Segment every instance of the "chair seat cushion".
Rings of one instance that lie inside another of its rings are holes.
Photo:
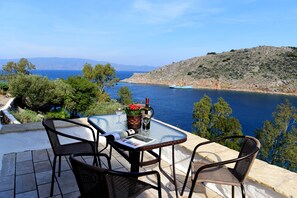
[[[226,166],[216,166],[218,167],[214,167],[203,169],[199,174],[197,180],[199,182],[207,182],[221,184],[225,184],[229,185],[240,186],[240,183],[235,174],[235,172],[233,169],[225,167]],[[195,174],[198,169],[204,165],[206,165],[206,163],[200,162],[192,162],[191,165],[191,176],[192,180],[194,180]]]

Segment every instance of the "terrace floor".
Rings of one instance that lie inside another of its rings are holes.
[[[20,152],[5,154],[2,160],[2,165],[0,181],[0,198],[8,198],[12,197],[21,198],[49,197],[53,154],[51,149],[43,149],[39,150],[31,150]],[[64,157],[62,161],[61,176],[55,178],[54,197],[63,197],[67,198],[78,197],[80,194],[73,174],[70,165],[68,157]],[[113,154],[111,162],[113,170],[124,171],[129,171],[129,163],[113,149]],[[162,191],[162,197],[175,197],[175,192],[172,184],[161,173]],[[193,197],[201,197],[216,198],[220,196],[209,189],[204,187],[204,185],[197,186]],[[144,192],[139,197],[157,197],[157,191],[152,189]],[[176,170],[178,180],[178,186],[180,190],[185,174]],[[162,163],[163,168],[170,174],[171,172],[171,166],[167,162]],[[158,170],[158,165],[152,165],[141,169],[141,171],[149,170],[153,169]],[[144,180],[149,180],[149,182],[155,181],[154,178],[144,178]],[[186,191],[182,197],[187,197],[188,193],[188,188]]]

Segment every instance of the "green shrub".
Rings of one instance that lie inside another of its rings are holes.
[[[29,110],[24,110],[20,112],[14,111],[11,112],[14,117],[19,121],[22,123],[26,123],[37,122],[41,121],[42,119],[36,112]]]
[[[0,81],[0,89],[4,91],[7,91],[9,87],[8,86],[6,82]]]
[[[10,92],[14,97],[19,98],[22,103],[27,107],[37,112],[39,110],[44,106],[48,104],[48,102],[52,97],[53,94],[49,91],[48,91],[51,86],[52,88],[52,83],[48,79],[48,78],[35,75],[17,75],[17,76],[13,78],[9,81],[10,91]]]
[[[105,102],[95,103],[90,106],[84,114],[86,116],[108,114],[115,114],[115,112],[117,109],[118,108],[122,108],[122,105],[119,103],[113,100],[109,101],[111,102]]]
[[[70,114],[64,109],[63,109],[59,111],[53,111],[46,113],[45,117],[48,118],[59,118],[66,119],[70,118]]]

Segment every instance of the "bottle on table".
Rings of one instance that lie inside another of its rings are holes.
[[[154,111],[152,107],[150,106],[149,102],[149,98],[146,98],[146,100],[144,110],[143,118],[148,120],[148,122],[143,122],[142,127],[145,131],[146,130],[150,129],[150,120],[152,117],[154,113]]]

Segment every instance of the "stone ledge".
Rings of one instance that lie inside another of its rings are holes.
[[[258,159],[256,159],[249,174],[247,179],[246,184],[251,185],[255,185],[255,189],[259,189],[259,193],[261,191],[262,196],[265,197],[265,192],[268,197],[272,195],[275,197],[297,197],[297,192],[296,188],[297,182],[297,173],[293,172],[277,166],[269,164],[268,163]],[[212,143],[212,144],[202,147],[199,153],[199,157],[211,162],[216,162],[224,160],[236,158],[238,156],[238,152],[216,143]],[[192,150],[197,144],[208,140],[187,132],[188,137],[188,141],[176,147],[180,147],[183,151],[189,160]],[[186,165],[183,164],[181,169],[186,172],[187,170],[188,164]],[[247,194],[254,194],[253,191]],[[256,195],[257,197],[261,197],[261,195]],[[186,161],[184,159],[179,161]],[[269,189],[272,192],[268,192]]]

